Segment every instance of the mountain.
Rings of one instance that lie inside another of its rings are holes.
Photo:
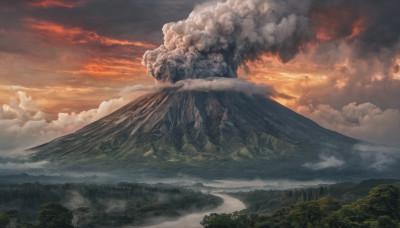
[[[336,159],[347,162],[343,167],[355,168],[349,161],[354,158],[353,148],[359,141],[326,129],[272,100],[262,96],[251,96],[241,92],[227,91],[202,92],[198,91],[181,91],[175,88],[166,88],[142,96],[104,118],[90,124],[75,132],[34,148],[33,160],[47,160],[58,167],[63,167],[76,170],[116,170],[144,173],[152,172],[161,175],[186,174],[210,178],[235,177],[294,177],[304,175],[323,175],[328,172],[336,175],[339,171],[335,168],[329,168],[316,172],[308,168],[303,164],[321,161],[321,155],[332,156]]]

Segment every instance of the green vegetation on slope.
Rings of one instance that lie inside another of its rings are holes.
[[[178,91],[171,89],[164,89],[143,96],[105,117],[86,126],[75,132],[34,148],[32,156],[33,161],[50,161],[48,165],[57,169],[93,171],[114,171],[131,172],[165,176],[174,176],[178,173],[209,179],[238,178],[300,178],[316,178],[320,176],[338,176],[339,169],[330,168],[316,172],[303,165],[307,163],[320,161],[319,152],[323,151],[338,159],[347,161],[342,171],[355,169],[359,175],[365,166],[355,167],[352,159],[356,159],[355,165],[359,165],[359,156],[352,153],[355,144],[359,141],[328,130],[272,100],[261,96],[249,96],[243,93],[231,91],[206,92],[196,91]]]
[[[313,200],[306,202],[299,202],[294,205],[280,208],[269,216],[256,214],[246,215],[237,212],[230,214],[212,214],[204,217],[202,224],[204,228],[302,228],[326,228],[330,227],[335,228],[400,228],[400,189],[392,185],[384,184],[373,188],[368,195],[350,204],[342,205],[336,199],[329,197],[324,197],[317,200]]]

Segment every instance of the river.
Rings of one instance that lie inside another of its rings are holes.
[[[204,216],[213,213],[230,213],[235,211],[239,211],[245,209],[245,205],[239,200],[226,194],[215,192],[210,193],[223,199],[223,204],[211,210],[207,211],[192,213],[181,217],[176,220],[170,221],[165,221],[161,223],[154,225],[144,227],[148,228],[202,228],[199,222],[203,219]]]

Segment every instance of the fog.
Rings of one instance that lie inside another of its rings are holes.
[[[175,220],[168,220],[164,218],[156,218],[151,220],[147,226],[125,226],[125,228],[143,227],[150,228],[200,228],[202,227],[200,223],[205,215],[208,215],[212,213],[230,213],[242,210],[246,208],[243,202],[227,194],[227,192],[250,191],[259,189],[270,190],[281,190],[316,186],[328,184],[332,184],[335,182],[329,181],[318,180],[300,181],[284,179],[276,180],[261,180],[263,179],[245,180],[234,179],[228,180],[204,180],[197,178],[190,177],[184,176],[186,177],[158,179],[157,178],[147,179],[146,183],[153,184],[160,184],[160,183],[189,188],[192,189],[197,190],[217,196],[223,199],[223,204],[216,208],[205,211],[195,212],[182,216]]]
[[[240,180],[236,179],[226,180],[204,180],[187,177],[180,177],[182,178],[168,179],[153,179],[148,181],[151,183],[162,183],[185,187],[203,191],[204,192],[220,197],[224,200],[223,204],[216,208],[210,210],[192,213],[182,216],[175,220],[168,220],[166,221],[161,218],[155,219],[149,222],[153,225],[142,226],[140,227],[153,228],[200,228],[202,227],[200,223],[204,216],[213,213],[230,213],[242,210],[246,208],[243,202],[233,197],[226,194],[226,192],[249,191],[260,189],[269,190],[278,190],[298,188],[309,187],[328,184],[332,184],[335,182],[319,180],[300,181],[290,180],[264,180],[260,179],[248,180]],[[124,228],[132,228],[136,226],[128,226]]]
[[[223,199],[223,203],[219,206],[213,209],[207,208],[201,211],[191,210],[178,212],[183,215],[174,219],[163,217],[152,217],[147,221],[145,226],[125,226],[126,228],[131,227],[166,228],[187,228],[202,227],[200,223],[204,216],[213,213],[229,213],[242,210],[246,208],[243,202],[229,195],[228,192],[249,191],[260,189],[271,190],[280,190],[316,186],[321,185],[332,184],[335,182],[322,180],[313,180],[303,181],[284,179],[277,179],[265,180],[261,179],[245,180],[241,179],[209,180],[183,175],[173,178],[157,178],[146,175],[140,175],[115,173],[75,172],[61,173],[55,172],[50,175],[47,171],[46,174],[37,175],[37,176],[25,174],[13,175],[7,177],[3,176],[1,180],[4,183],[21,183],[28,182],[55,183],[98,183],[115,184],[120,182],[139,183],[164,186],[162,185],[180,187],[214,195]],[[72,210],[81,207],[93,207],[92,202],[85,198],[82,194],[74,190],[70,190],[62,201],[63,205]],[[120,212],[124,211],[127,205],[125,200],[111,198],[99,201],[98,203],[107,213]]]
[[[309,187],[328,184],[332,184],[335,183],[331,181],[317,180],[313,180],[301,181],[284,179],[270,180],[255,179],[253,180],[216,180],[208,182],[204,182],[203,185],[206,187],[217,188],[217,189],[231,192],[240,191],[248,191],[264,189],[265,190],[283,190],[288,189]]]

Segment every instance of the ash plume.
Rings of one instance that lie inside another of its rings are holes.
[[[288,61],[301,51],[307,51],[307,44],[314,43],[319,45],[317,52],[322,52],[322,59],[329,57],[329,50],[335,49],[339,42],[344,42],[353,49],[353,57],[357,59],[370,58],[377,55],[391,67],[395,54],[387,54],[388,50],[396,50],[400,47],[398,28],[400,21],[395,19],[400,2],[392,0],[381,2],[369,0],[328,1],[306,0],[250,0],[246,1],[236,0],[226,0],[224,1],[213,1],[196,7],[187,19],[165,24],[162,30],[164,35],[164,44],[157,48],[146,52],[143,57],[142,64],[147,67],[148,73],[158,81],[174,83],[184,79],[195,79],[213,77],[236,78],[238,67],[258,58],[262,54],[267,53],[279,56],[284,63]]]
[[[198,7],[184,20],[165,24],[163,28],[164,38],[164,44],[154,50],[148,51],[143,56],[142,64],[147,66],[148,73],[161,82],[174,82],[184,79],[219,77],[235,78],[237,69],[239,65],[256,58],[262,53],[267,52],[279,55],[283,61],[288,61],[297,53],[301,43],[310,37],[309,23],[307,18],[309,1],[298,1],[292,0],[278,1],[274,0],[270,1],[256,0],[245,1],[235,0],[228,0],[224,2],[212,2]]]

